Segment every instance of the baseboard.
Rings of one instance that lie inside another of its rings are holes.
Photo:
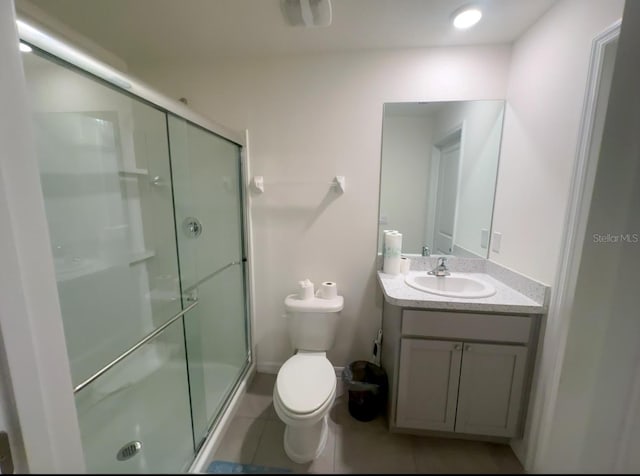
[[[283,363],[270,362],[266,362],[264,363],[258,363],[256,367],[258,373],[275,374],[277,374],[282,364]]]

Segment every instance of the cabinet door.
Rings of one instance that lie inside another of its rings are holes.
[[[498,436],[516,436],[519,424],[527,350],[525,346],[465,343],[463,352],[455,430],[457,432]]]
[[[455,420],[462,347],[461,342],[440,341],[404,338],[401,342],[396,420],[397,427],[453,431]]]

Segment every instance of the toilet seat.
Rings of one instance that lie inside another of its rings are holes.
[[[292,417],[304,419],[310,417],[331,404],[335,395],[336,385],[336,377],[334,369],[324,352],[299,352],[285,362],[278,373],[274,394],[278,401],[279,407]]]

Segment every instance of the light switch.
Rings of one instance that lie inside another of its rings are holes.
[[[384,225],[388,224],[388,217],[385,215],[380,215],[379,220],[379,225]]]
[[[494,232],[492,236],[491,245],[491,250],[495,252],[499,252],[500,250],[502,233],[498,232]]]
[[[481,241],[480,246],[485,249],[488,248],[489,242],[489,230],[487,229],[482,229],[481,232]]]

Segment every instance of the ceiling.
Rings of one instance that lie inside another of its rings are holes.
[[[186,62],[224,57],[247,57],[370,49],[508,43],[517,38],[557,1],[550,0],[331,0],[333,21],[329,27],[309,28],[287,25],[280,8],[280,0],[16,0],[18,8],[25,3],[34,6],[115,54],[128,63]],[[456,31],[450,21],[452,12],[470,1],[483,8],[483,20],[469,30]]]

